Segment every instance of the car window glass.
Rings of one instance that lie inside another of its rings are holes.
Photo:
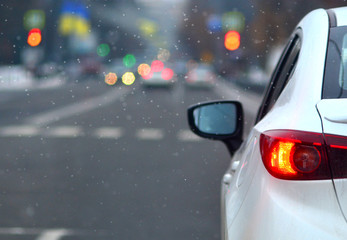
[[[347,34],[345,34],[343,40],[341,55],[341,61],[339,75],[339,84],[343,89],[347,89],[347,83],[346,85],[347,79],[347,77],[345,69],[346,69],[347,63]]]
[[[347,75],[346,71],[347,61],[347,27],[336,27],[330,29],[328,49],[327,53],[327,57],[325,67],[324,82],[323,87],[322,98],[326,99],[337,98],[347,98]]]
[[[263,103],[260,108],[256,122],[257,122],[268,113],[276,102],[278,98],[294,72],[299,55],[300,48],[301,46],[301,42],[299,37],[300,36],[296,35],[286,48],[280,62],[275,71],[264,99]]]

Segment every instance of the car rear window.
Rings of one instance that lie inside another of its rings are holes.
[[[323,89],[323,99],[340,98],[347,98],[347,35],[347,26],[339,27],[331,28],[330,33],[328,47],[328,51],[325,68],[324,84]]]

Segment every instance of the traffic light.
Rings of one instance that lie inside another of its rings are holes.
[[[225,35],[224,44],[226,49],[233,51],[238,49],[240,45],[240,34],[236,31],[228,31]]]
[[[40,29],[35,28],[30,31],[28,35],[27,42],[30,46],[34,47],[38,46],[41,42],[42,38]]]

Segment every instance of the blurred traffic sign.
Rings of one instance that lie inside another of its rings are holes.
[[[61,11],[61,15],[59,23],[59,32],[64,36],[73,34],[81,37],[85,37],[89,35],[91,26],[90,25],[90,18],[89,13],[86,7],[82,2],[64,1],[62,7]]]

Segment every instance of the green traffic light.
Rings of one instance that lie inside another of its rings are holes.
[[[133,67],[136,63],[136,59],[134,55],[130,54],[128,54],[123,58],[123,62],[126,67],[129,68]]]

